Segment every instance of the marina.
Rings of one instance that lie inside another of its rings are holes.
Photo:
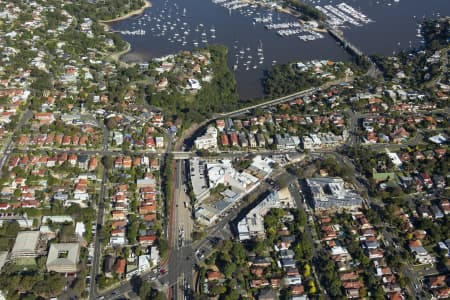
[[[145,61],[172,53],[218,43],[228,46],[228,67],[236,74],[238,92],[242,98],[262,97],[261,79],[267,69],[276,64],[317,59],[346,60],[352,59],[329,34],[318,31],[314,22],[303,22],[277,9],[266,2],[260,3],[224,0],[153,0],[151,8],[146,9],[144,14],[110,24],[112,30],[122,35],[132,46],[130,52],[123,56],[124,61]],[[434,12],[437,6],[444,13],[446,9],[450,15],[450,2],[439,0],[430,0],[426,5],[419,0],[398,1],[388,0],[345,0],[304,0],[310,4],[323,8],[327,13],[327,21],[329,25],[343,31],[346,38],[369,54],[390,54],[403,48],[418,46],[422,38],[419,23],[423,18],[437,16]]]
[[[220,40],[221,30],[212,25],[204,25],[208,22],[195,21],[189,13],[191,9],[180,4],[163,0],[160,6],[155,6],[150,10],[146,10],[144,14],[132,20],[131,28],[114,30],[119,34],[139,39],[148,37],[162,39],[178,48],[189,50],[205,46]],[[288,14],[244,2],[240,0],[212,0],[211,4],[215,6],[225,14],[232,18],[238,18],[246,22],[251,30],[265,31],[264,35],[269,35],[276,40],[280,38],[293,38],[296,43],[308,42],[325,38],[323,34],[315,31],[315,27],[310,23],[302,23]],[[271,63],[266,61],[265,48],[262,40],[268,40],[266,36],[254,42],[248,39],[234,39],[232,45],[229,49],[230,55],[230,69],[237,73],[244,72],[253,72],[259,69],[263,70],[276,63],[277,59],[271,59]]]
[[[348,24],[356,26],[360,26],[365,25],[373,21],[365,15],[351,6],[343,2],[335,6],[331,5],[319,6],[314,7],[321,12],[327,17],[326,22],[332,27],[339,27]]]

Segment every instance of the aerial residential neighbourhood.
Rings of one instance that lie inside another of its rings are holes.
[[[201,3],[193,0],[78,0],[0,0],[0,299],[28,300],[41,299],[108,299],[233,300],[246,299],[277,300],[330,299],[450,299],[449,107],[450,3],[426,4],[416,0],[325,2],[309,0],[208,0]],[[399,28],[386,28],[395,21]]]

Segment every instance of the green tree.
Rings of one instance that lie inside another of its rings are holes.
[[[224,294],[227,290],[225,286],[221,285],[215,285],[215,286],[211,288],[211,293],[214,295],[219,295]]]
[[[226,277],[227,278],[232,278],[233,273],[235,272],[237,267],[235,263],[234,262],[230,262],[226,264],[224,268],[224,274]]]
[[[151,293],[151,288],[150,284],[146,281],[145,280],[141,280],[140,283],[139,290],[138,288],[139,294],[140,299],[146,299],[150,297]]]
[[[112,156],[108,155],[104,156],[103,155],[102,160],[101,160],[104,167],[109,170],[112,170],[114,165],[114,158]]]
[[[64,281],[61,275],[54,273],[50,273],[45,275],[43,280],[36,283],[33,288],[33,291],[37,294],[45,298],[57,295],[61,292],[64,286]]]

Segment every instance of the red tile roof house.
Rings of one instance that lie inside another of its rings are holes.
[[[72,154],[69,155],[68,159],[69,163],[73,166],[75,166],[75,165],[77,161],[77,155],[72,153]]]
[[[225,127],[225,121],[222,119],[218,120],[216,120],[216,126],[219,131],[223,131]]]
[[[269,281],[265,279],[255,279],[250,281],[250,286],[253,288],[258,288],[262,287],[269,286]]]
[[[156,236],[154,235],[146,235],[144,236],[140,236],[138,237],[138,241],[140,245],[153,245],[156,240]]]
[[[123,202],[115,202],[113,203],[113,207],[116,211],[117,210],[127,211],[128,209],[128,204]]]
[[[444,213],[446,215],[450,213],[450,202],[447,200],[442,200],[440,204],[440,207],[441,209]]]
[[[55,135],[53,133],[49,133],[47,136],[45,143],[45,145],[53,145]]]
[[[145,206],[141,206],[139,209],[139,214],[142,215],[143,215],[155,212],[156,208],[156,205],[147,205]]]
[[[445,156],[446,152],[446,149],[444,148],[438,148],[440,149],[435,149],[434,151],[436,155],[437,158],[443,158],[441,157]]]
[[[79,139],[80,139],[78,135],[74,135],[72,138],[72,144],[74,145],[78,145],[79,141]]]
[[[9,171],[10,171],[15,167],[18,165],[20,159],[18,158],[20,157],[12,157],[9,162],[8,167],[9,167]]]
[[[91,157],[89,161],[88,171],[92,171],[96,170],[98,164],[97,161],[96,157]]]
[[[271,278],[270,281],[270,286],[275,289],[280,288],[281,284],[281,279],[277,278]]]
[[[125,194],[121,192],[117,192],[113,199],[114,202],[119,202],[124,203],[128,202],[128,200]]]
[[[409,138],[410,135],[408,131],[406,131],[406,129],[402,127],[399,128],[399,129],[394,132],[391,136],[393,143],[399,143]]]
[[[221,134],[221,142],[222,146],[228,146],[229,144],[228,136],[225,134]]]
[[[348,282],[343,282],[342,285],[344,288],[345,289],[359,289],[364,286],[363,285],[361,282],[357,281],[346,281]]]
[[[437,288],[445,286],[446,276],[444,275],[440,275],[438,276],[430,277],[429,280],[429,285],[431,289]]]
[[[115,170],[116,169],[122,169],[123,165],[123,157],[117,157],[114,163]]]
[[[163,115],[155,115],[152,120],[152,122],[155,126],[160,127],[163,125],[163,121],[164,119]]]
[[[430,176],[426,173],[420,173],[421,178],[423,182],[427,188],[431,188],[433,187],[433,183]]]
[[[340,280],[344,282],[345,281],[353,280],[357,280],[359,277],[359,275],[358,274],[354,272],[349,272],[351,273],[344,273],[340,274]]]
[[[231,142],[231,146],[237,146],[238,144],[238,138],[236,133],[234,131],[233,134],[232,132],[230,136]]]
[[[56,166],[57,161],[57,157],[56,156],[54,157],[48,158],[46,165],[48,168]]]
[[[53,123],[55,121],[55,117],[54,117],[53,113],[35,113],[34,118],[40,122],[40,125],[49,124]]]
[[[124,212],[122,211],[113,211],[111,212],[112,216],[112,219],[115,220],[121,220],[126,218],[124,217],[126,217]]]
[[[58,145],[60,145],[62,143],[63,135],[61,134],[56,134],[54,139],[54,143]]]
[[[116,187],[116,192],[127,192],[129,188],[128,184],[121,184],[117,186]]]
[[[71,144],[71,137],[66,135],[65,134],[62,140],[62,143],[60,143],[64,146],[67,146]]]
[[[450,288],[446,287],[448,288],[445,288],[437,289],[433,291],[433,295],[438,299],[445,299],[450,297]]]
[[[141,198],[145,204],[146,205],[155,205],[156,196],[155,193],[143,193],[142,195],[141,193]]]
[[[286,271],[286,275],[291,276],[293,276],[300,275],[298,269],[294,267],[289,267],[284,271]]]
[[[25,156],[21,158],[19,164],[20,166],[24,168],[25,167],[29,164],[29,160],[27,156]]]
[[[146,144],[145,142],[147,148],[154,149],[155,147],[155,141],[153,137],[150,136],[146,138]]]
[[[141,165],[141,158],[139,157],[135,157],[133,160],[132,164],[135,168],[136,167]]]
[[[121,274],[125,273],[126,264],[126,260],[123,258],[119,259],[118,259],[116,266],[115,271],[116,274]]]
[[[158,216],[154,213],[150,214],[148,214],[144,215],[143,220],[147,222],[156,220],[156,216]]]
[[[119,220],[113,221],[111,227],[114,228],[123,228],[127,225],[128,221],[126,219],[124,220]]]
[[[8,203],[0,203],[0,210],[8,210],[10,208],[10,204]]]
[[[296,285],[291,287],[291,294],[294,295],[302,295],[304,293],[304,289],[303,285]]]
[[[384,257],[384,252],[382,250],[378,249],[372,249],[370,250],[369,251],[369,258],[371,259],[380,258]]]
[[[139,192],[142,194],[151,194],[155,193],[154,187],[150,186],[145,187],[141,188]]]
[[[130,156],[126,156],[123,158],[123,162],[122,167],[125,169],[130,169],[132,166],[132,160]]]
[[[159,161],[156,159],[152,159],[150,163],[150,165],[151,169],[155,170],[159,170],[160,168]]]
[[[264,274],[264,269],[259,267],[255,267],[251,268],[250,273],[259,278]]]
[[[112,229],[111,234],[111,236],[124,236],[125,234],[125,229],[121,228],[116,228],[118,229]]]
[[[88,137],[86,136],[82,136],[79,141],[79,145],[82,146],[86,146],[88,141]]]
[[[219,280],[223,277],[221,273],[220,272],[212,271],[208,271],[207,276],[208,281],[212,281]]]
[[[25,200],[21,202],[21,207],[24,208],[37,208],[39,206],[39,202],[36,200]]]
[[[18,145],[20,146],[24,146],[26,145],[28,141],[28,137],[25,135],[21,135],[19,138]]]

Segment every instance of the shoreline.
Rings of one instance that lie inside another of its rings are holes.
[[[103,25],[108,32],[110,29],[109,23],[115,22],[127,19],[133,16],[137,15],[141,15],[145,10],[146,9],[152,7],[152,5],[150,1],[148,0],[144,0],[144,6],[136,10],[130,12],[122,16],[117,17],[110,20],[100,20],[99,23]]]
[[[133,16],[143,14],[146,9],[152,7],[152,3],[148,0],[144,0],[144,6],[136,10],[130,12],[122,16],[114,18],[110,20],[100,20],[99,23],[103,26],[105,31],[111,32],[111,28],[109,25],[110,23],[127,19]],[[120,63],[129,64],[123,61],[122,62],[121,57],[131,51],[131,44],[128,42],[126,42],[127,46],[124,50],[119,51],[110,53],[109,58],[119,63]]]
[[[129,64],[121,60],[121,57],[131,51],[131,44],[128,42],[126,42],[127,46],[125,49],[120,51],[111,53],[109,56],[109,58],[118,63]]]

